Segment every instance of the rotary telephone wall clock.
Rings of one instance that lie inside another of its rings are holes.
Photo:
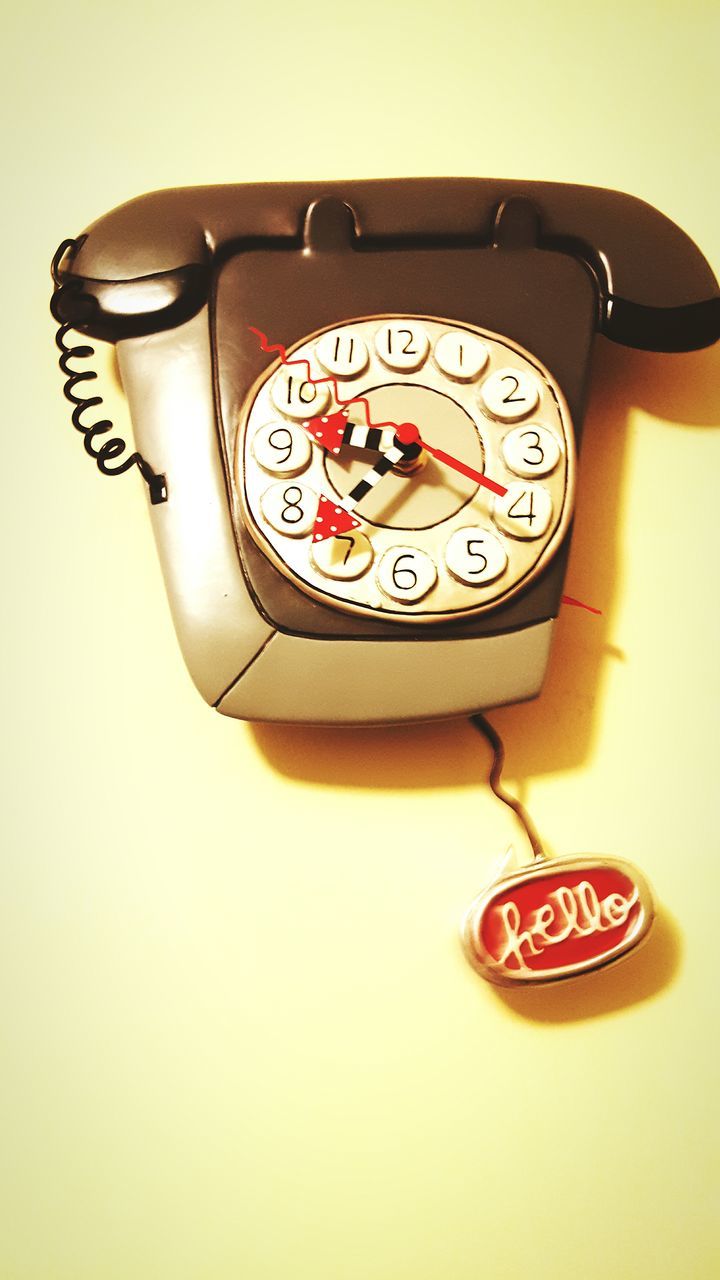
[[[561,595],[569,542],[576,465],[593,337],[598,330],[620,343],[659,350],[690,350],[718,338],[720,301],[714,275],[696,247],[674,224],[646,204],[619,193],[577,186],[481,180],[410,180],[195,188],[146,194],[101,219],[57,257],[54,311],[59,321],[116,344],[139,450],[133,457],[150,484],[152,519],[178,636],[190,673],[205,699],[225,714],[256,720],[315,723],[380,723],[453,716],[535,696],[540,690]],[[78,426],[106,471],[127,467],[120,442],[94,430],[91,410],[66,359]]]
[[[323,724],[381,724],[464,715],[539,694],[567,562],[578,452],[593,339],[598,330],[620,344],[662,351],[692,350],[720,337],[720,296],[713,274],[695,244],[661,213],[629,195],[586,187],[511,180],[412,180],[227,186],[161,191],[132,201],[101,219],[55,254],[53,310],[74,423],[101,469],[110,474],[137,466],[148,484],[153,525],[179,641],[190,673],[204,698],[224,714],[253,720]],[[69,327],[115,344],[138,447],[133,455],[93,415],[102,397],[82,395],[93,372],[76,364],[93,349],[65,342]]]

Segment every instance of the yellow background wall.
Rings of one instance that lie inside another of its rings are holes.
[[[2,48],[3,162],[3,783],[0,906],[0,1275],[3,1280],[472,1280],[640,1278],[706,1280],[717,1274],[718,711],[719,351],[664,357],[598,344],[567,590],[603,608],[602,619],[565,609],[543,698],[493,715],[507,742],[508,772],[554,854],[593,850],[635,859],[651,878],[663,907],[653,941],[628,965],[564,988],[501,997],[465,965],[456,924],[517,829],[485,785],[489,752],[467,723],[355,733],[253,727],[214,716],[191,689],[172,633],[139,479],[102,480],[71,430],[54,353],[47,264],[58,241],[144,189],[209,182],[428,174],[502,175],[616,186],[649,200],[685,227],[719,269],[717,6],[713,3],[377,3],[170,4],[42,1],[6,14]],[[104,349],[96,359],[113,416],[129,429],[112,362]]]

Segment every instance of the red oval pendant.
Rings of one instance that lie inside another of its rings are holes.
[[[655,913],[650,887],[640,871],[625,860],[584,856],[539,861],[493,883],[474,901],[464,921],[463,940],[469,959],[484,977],[497,984],[542,983],[572,977],[605,966],[631,953],[647,935]]]

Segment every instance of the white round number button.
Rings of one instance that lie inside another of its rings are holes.
[[[445,549],[445,562],[452,576],[466,585],[484,585],[497,579],[504,571],[508,562],[507,552],[500,539],[490,532],[480,527],[467,527],[456,530],[450,537]]]
[[[303,430],[285,423],[271,422],[256,432],[252,439],[252,451],[256,460],[263,469],[271,474],[281,476],[290,476],[297,475],[309,465],[311,454],[311,444],[307,435]]]
[[[550,524],[553,512],[551,495],[544,486],[515,482],[510,485],[505,495],[495,498],[493,506],[493,519],[500,529],[518,539],[535,539],[544,535]]]
[[[531,424],[513,429],[505,436],[502,445],[502,455],[507,467],[518,475],[528,478],[550,474],[557,466],[560,456],[560,445],[556,437],[550,430],[538,425]]]
[[[303,376],[303,370],[294,367],[282,369],[276,376],[272,384],[272,399],[277,409],[286,416],[298,420],[303,420],[321,414],[328,404],[330,393],[327,383],[315,384]]]
[[[373,558],[373,549],[370,540],[363,534],[356,531],[349,532],[311,544],[310,557],[316,568],[326,576],[339,580],[353,580],[363,575],[371,565]]]
[[[263,494],[261,500],[261,508],[263,517],[277,532],[294,537],[301,537],[310,533],[314,525],[318,504],[318,497],[309,487],[296,483],[280,482],[269,487]]]
[[[415,548],[400,546],[395,546],[386,551],[379,562],[377,572],[377,582],[383,593],[390,598],[402,603],[413,603],[423,598],[431,590],[437,579],[436,565],[429,555]]]
[[[488,413],[499,421],[510,422],[519,420],[535,410],[539,401],[539,386],[537,380],[530,374],[519,369],[503,368],[492,374],[483,384],[481,390],[481,400]]]
[[[461,382],[468,382],[476,378],[486,365],[489,358],[488,348],[475,336],[462,331],[452,331],[441,335],[434,348],[434,359],[441,371],[454,380]]]
[[[427,334],[421,325],[411,321],[399,320],[389,322],[381,327],[376,334],[375,343],[377,352],[381,360],[391,369],[408,372],[418,369],[426,360],[429,349],[429,340]]]
[[[342,329],[327,332],[317,343],[316,352],[319,361],[328,373],[339,378],[352,378],[363,372],[367,365],[369,358],[367,346],[360,336]]]

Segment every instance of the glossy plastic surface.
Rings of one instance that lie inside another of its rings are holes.
[[[502,245],[558,249],[584,263],[595,279],[598,296],[598,326],[608,337],[628,345],[661,350],[686,350],[711,344],[720,336],[720,295],[712,272],[698,248],[672,221],[644,202],[623,193],[579,185],[483,179],[416,179],[202,187],[153,192],[127,203],[93,224],[69,269],[84,280],[97,303],[97,317],[85,326],[88,332],[111,339],[147,332],[145,316],[152,310],[154,324],[174,324],[196,312],[207,295],[213,269],[228,255],[243,249],[298,247],[307,207],[325,195],[345,204],[358,251],[413,242],[418,245]],[[142,298],[150,277],[162,276],[168,298],[164,307]],[[113,297],[99,283],[139,281],[141,291]]]

